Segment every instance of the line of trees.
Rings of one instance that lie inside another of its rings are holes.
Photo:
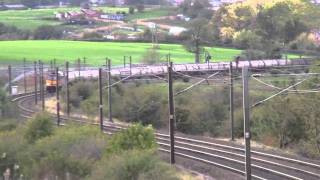
[[[214,45],[231,46],[244,49],[243,58],[248,59],[275,58],[280,58],[285,50],[301,50],[306,52],[310,50],[316,51],[320,49],[312,32],[318,30],[320,11],[320,7],[307,1],[282,0],[274,1],[267,1],[249,0],[241,3],[237,3],[230,5],[225,5],[213,12],[208,9],[209,5],[207,0],[200,0],[192,1],[186,0],[180,6],[180,12],[194,19],[189,24],[189,29],[185,34],[188,40],[185,43],[186,49],[195,54],[195,62],[199,61],[199,54],[203,52],[203,46],[208,45]]]
[[[3,40],[13,40],[24,39],[22,40],[31,39],[61,39],[63,36],[63,31],[61,28],[53,26],[46,25],[40,26],[33,31],[33,32],[29,30],[21,30],[14,26],[9,26],[2,23],[0,23],[0,39]]]

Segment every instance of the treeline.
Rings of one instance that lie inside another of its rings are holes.
[[[80,179],[101,180],[107,179],[114,180],[148,179],[153,180],[179,180],[177,171],[159,158],[156,152],[157,145],[155,140],[153,127],[144,127],[138,124],[131,127],[113,136],[109,136],[101,132],[98,126],[85,126],[68,124],[67,126],[56,128],[54,121],[50,115],[43,113],[37,115],[23,124],[17,124],[16,128],[8,129],[2,128],[5,120],[0,118],[0,170],[1,174],[10,171],[10,179],[65,179],[76,180]]]
[[[50,39],[59,39],[63,38],[64,34],[63,35],[63,30],[58,27],[46,25],[40,26],[33,31],[27,30],[18,29],[17,27],[13,26],[9,26],[2,23],[0,23],[0,40],[18,40],[37,39],[43,39],[41,40]]]
[[[210,6],[207,0],[198,0],[194,2],[190,0],[186,0],[180,6],[180,12],[193,19],[190,23],[190,28],[188,32],[190,39],[186,47],[194,52],[201,51],[201,45],[214,45],[231,46],[244,49],[243,58],[248,59],[275,58],[279,58],[285,51],[292,50],[318,51],[320,49],[313,32],[318,31],[319,19],[320,15],[319,6],[315,5],[308,1],[283,0],[271,1],[248,0],[244,2],[229,5],[225,5],[215,11],[210,10],[206,7]]]

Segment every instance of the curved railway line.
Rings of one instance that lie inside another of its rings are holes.
[[[244,162],[245,162],[244,147],[240,145],[237,145],[226,142],[214,140],[202,140],[181,135],[175,135],[175,154],[180,157],[225,169],[241,175],[245,175]],[[290,157],[287,155],[283,155],[276,153],[272,153],[261,150],[253,149],[251,153],[252,169],[252,179],[291,179],[298,180],[302,179],[311,180],[315,180],[320,179],[320,162],[308,159]],[[16,102],[20,111],[21,118],[30,118],[37,110],[30,105],[33,104],[34,92],[12,96],[12,101]],[[157,142],[159,145],[159,151],[167,153],[170,152],[170,142],[168,134],[157,132],[156,135]],[[105,121],[104,124],[104,131],[107,133],[112,134],[128,127],[129,126],[117,123],[112,123]],[[80,123],[90,123],[85,119],[73,117],[68,118],[64,116],[61,116],[61,120],[67,124],[68,121],[72,121]],[[91,123],[93,125],[100,125],[97,123]],[[56,116],[53,113],[52,116]]]

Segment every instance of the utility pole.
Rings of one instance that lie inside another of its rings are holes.
[[[26,60],[24,57],[23,62],[23,69],[24,81],[23,85],[24,83],[24,93],[28,92],[27,91],[27,87],[26,74]]]
[[[233,66],[231,61],[230,63],[229,71],[230,81],[230,93],[229,91],[230,97],[230,114],[231,130],[231,140],[234,141],[234,95],[233,78],[234,78],[233,73]]]
[[[79,57],[78,60],[78,75],[79,79],[80,77],[81,73],[80,75],[81,67],[81,61]]]
[[[50,71],[54,70],[53,69],[53,61],[51,59],[50,64]]]
[[[123,65],[125,69],[126,66],[126,56],[124,56],[123,61]]]
[[[103,69],[99,68],[99,77],[98,82],[99,80],[98,84],[99,82],[99,112],[100,128],[102,132],[103,130],[103,105],[102,90],[102,70]]]
[[[57,113],[56,111],[57,115],[57,125],[60,126],[60,107],[59,92],[59,69],[60,68],[56,67],[56,107]]]
[[[41,93],[42,105],[42,109],[44,112],[45,108],[45,92],[44,88],[45,90],[44,86],[45,88],[44,81],[44,67],[42,61],[41,64],[41,77],[40,75],[41,83]]]
[[[12,92],[12,72],[11,65],[9,65],[8,68],[8,87],[9,93],[11,96]]]
[[[54,57],[53,63],[53,67],[56,68],[56,59]]]
[[[112,117],[112,96],[111,92],[112,94],[111,90],[112,86],[111,88],[111,63],[110,59],[107,60],[108,72],[108,99],[109,115],[109,121],[112,122],[113,122]]]
[[[245,164],[246,176],[246,180],[251,180],[251,162],[250,141],[251,137],[250,126],[250,122],[249,106],[249,102],[248,83],[248,67],[243,67],[242,71],[243,85],[243,103],[244,121],[244,129],[245,147]]]
[[[86,68],[86,57],[83,57],[83,70],[87,69]]]
[[[169,125],[170,143],[170,162],[171,164],[175,164],[175,156],[174,151],[175,153],[174,144],[174,109],[174,105],[173,88],[172,71],[172,62],[169,62],[168,67],[168,84],[169,102]]]
[[[66,106],[67,110],[67,115],[69,118],[70,114],[70,104],[69,100],[70,101],[69,86],[69,62],[66,62],[65,64],[66,70],[65,75],[66,73],[66,96],[67,108]]]
[[[37,86],[37,76],[38,78],[37,69],[37,63],[38,62],[34,61],[34,90],[35,102],[36,106],[38,102],[37,95],[37,89],[38,91]]]
[[[130,77],[132,74],[132,56],[130,56],[129,59],[130,65],[129,63],[130,73]]]
[[[42,98],[41,100],[42,96],[42,87],[41,76],[42,76],[41,72],[42,74],[41,69],[41,62],[42,61],[38,60],[38,68],[39,76],[37,80],[38,80],[39,86],[39,92],[40,92],[39,96],[40,94],[39,99],[41,102]]]

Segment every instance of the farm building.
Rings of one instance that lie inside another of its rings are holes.
[[[8,4],[6,5],[0,5],[0,9],[5,10],[24,10],[28,8],[22,4]]]
[[[121,14],[104,14],[99,17],[102,19],[112,20],[123,21],[125,19],[125,15]]]

